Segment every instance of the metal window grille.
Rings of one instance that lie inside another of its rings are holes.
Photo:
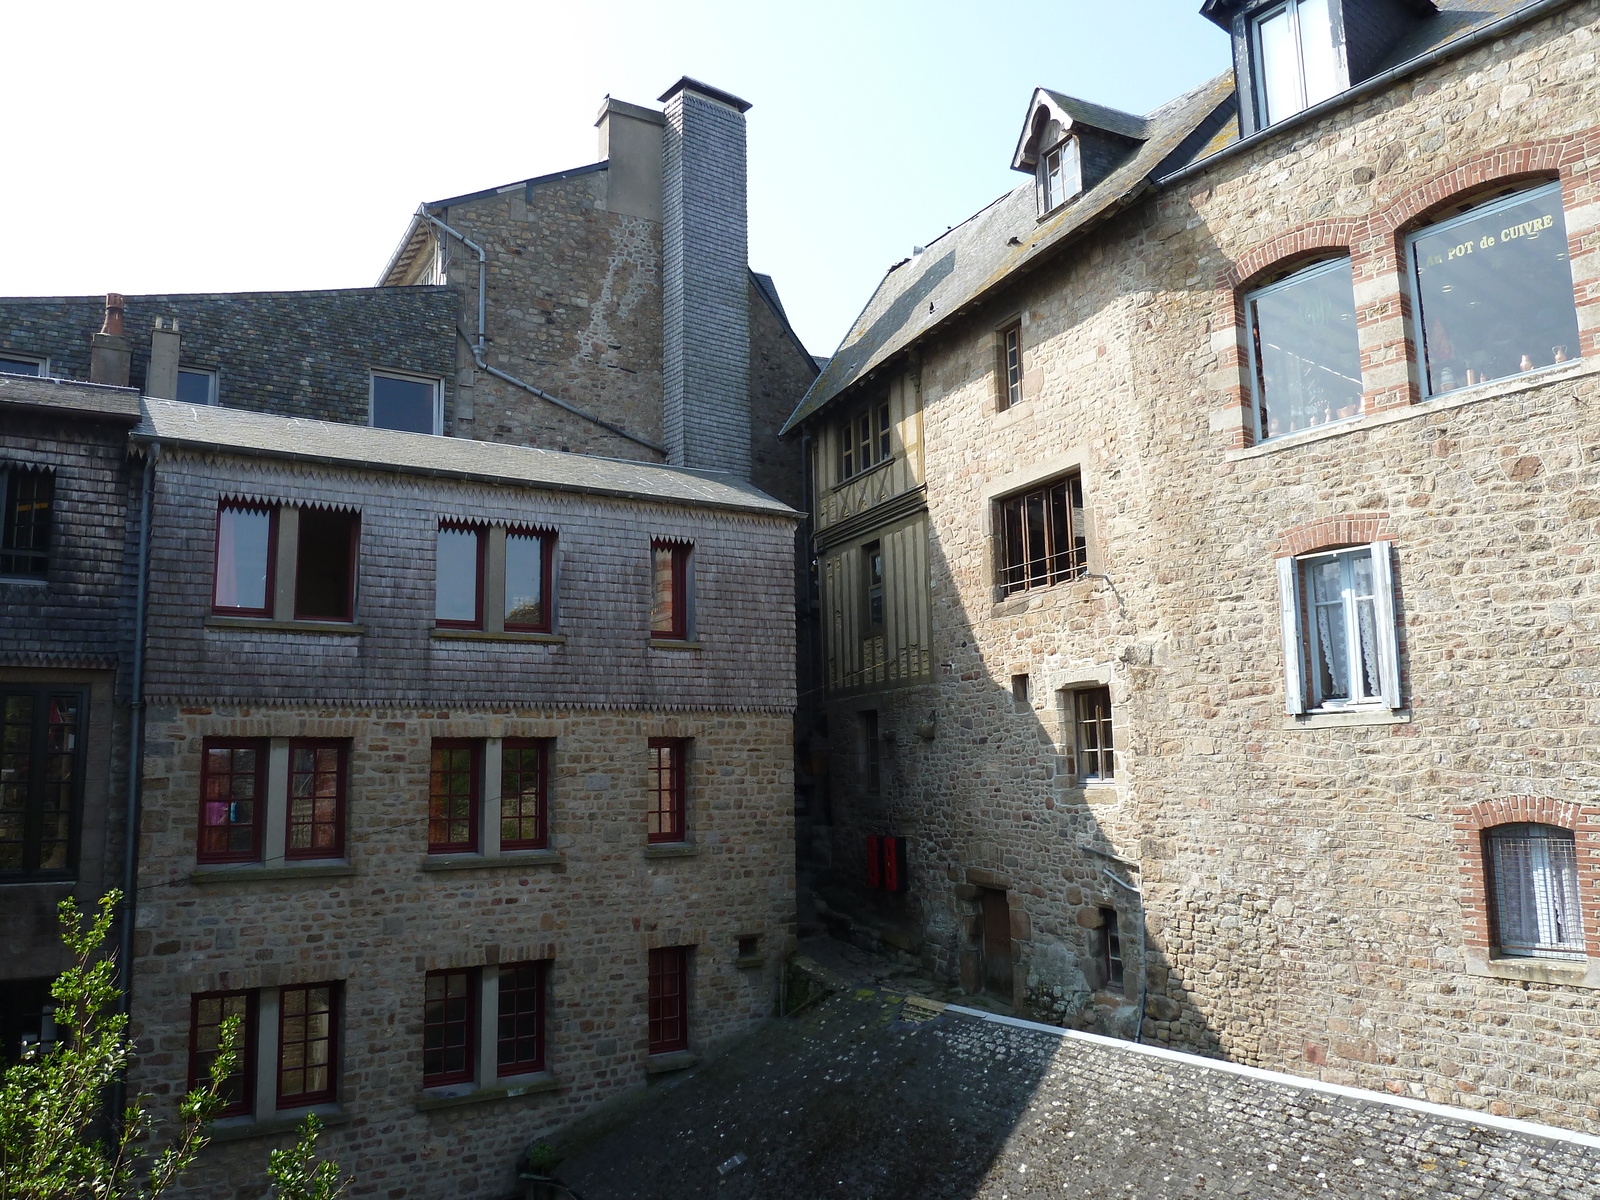
[[[512,1075],[544,1071],[544,1007],[545,965],[542,961],[501,966],[499,970],[497,1052],[498,1074]]]
[[[1490,863],[1490,880],[1498,947],[1502,953],[1515,956],[1580,958],[1585,956],[1585,940],[1582,925],[1575,838],[1571,831],[1540,824],[1517,824],[1494,827],[1487,834]]]
[[[0,516],[0,575],[42,578],[47,576],[53,509],[53,475],[50,471],[18,469],[0,475],[3,488],[5,509]]]
[[[1076,476],[1000,501],[1001,557],[999,585],[1003,596],[1076,578],[1085,573],[1087,556],[1081,477]]]
[[[343,853],[343,814],[346,773],[346,745],[341,742],[296,741],[290,744],[290,771],[285,858],[302,859],[337,857]]]
[[[1077,775],[1080,780],[1112,780],[1115,772],[1112,714],[1108,687],[1082,690],[1075,695],[1075,720],[1077,735]]]
[[[235,1071],[222,1082],[219,1091],[224,1104],[217,1116],[233,1116],[249,1113],[253,1107],[252,1080],[255,1057],[255,993],[250,990],[192,996],[191,1004],[189,1075],[189,1089],[204,1086],[211,1078],[212,1066],[219,1049],[222,1023],[229,1017],[237,1017],[241,1024],[241,1037],[238,1044],[239,1058]]]
[[[278,1095],[280,1107],[292,1107],[329,1101],[333,1098],[335,1087],[334,1070],[336,1039],[335,986],[330,984],[282,988],[280,992],[278,1061]]]
[[[649,956],[648,1023],[649,1053],[654,1054],[685,1050],[688,1046],[688,975],[689,951],[686,946],[651,950]]]
[[[425,978],[425,1006],[423,1028],[423,1086],[435,1086],[472,1080],[474,1072],[474,1048],[475,971],[430,971]]]
[[[478,747],[475,742],[435,740],[432,747],[429,808],[429,853],[469,852],[477,848]]]
[[[502,849],[536,849],[546,845],[546,809],[547,763],[545,742],[533,739],[505,739],[502,744],[500,804],[500,844]]]
[[[197,859],[203,862],[247,862],[259,860],[261,853],[260,820],[264,806],[267,751],[267,739],[227,740],[207,739],[203,748],[201,813]]]
[[[651,760],[649,787],[650,793],[647,833],[649,842],[682,842],[686,836],[685,803],[685,744],[682,739],[650,739],[649,745]]]

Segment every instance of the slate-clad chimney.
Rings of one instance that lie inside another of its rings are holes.
[[[663,371],[666,442],[672,464],[726,471],[747,480],[751,461],[745,111],[751,106],[736,97],[685,77],[659,98],[665,103],[666,126],[663,148]]]
[[[131,359],[131,341],[125,336],[124,325],[125,303],[123,295],[107,293],[103,329],[91,336],[90,382],[126,387],[129,383]]]

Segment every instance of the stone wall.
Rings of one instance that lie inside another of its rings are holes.
[[[842,818],[835,862],[856,863],[862,834],[893,831],[912,837],[912,895],[863,901],[866,925],[921,940],[930,963],[969,978],[978,941],[975,889],[1007,890],[1017,1004],[1066,1023],[1130,1032],[1145,981],[1147,1036],[1252,1064],[1580,1128],[1595,1121],[1599,892],[1592,864],[1583,875],[1587,965],[1486,959],[1471,896],[1474,845],[1456,829],[1472,806],[1536,794],[1580,812],[1580,852],[1595,862],[1589,649],[1597,464],[1593,358],[1422,403],[1398,239],[1450,200],[1501,180],[1562,179],[1585,355],[1595,355],[1595,136],[1587,95],[1600,5],[1583,2],[1219,163],[1147,200],[926,348],[923,367],[938,694],[882,697],[894,830],[867,827],[879,806]],[[1275,558],[1341,529],[1381,530],[1393,543],[1404,707],[1358,723],[1286,715]],[[1246,437],[1239,289],[1307,250],[1342,246],[1355,256],[1366,396],[1359,418],[1254,448]],[[996,599],[991,519],[994,499],[1073,470],[1082,472],[1097,577]],[[1110,686],[1118,749],[1116,781],[1078,787],[1063,700],[1085,685]],[[994,412],[993,322],[1021,310],[1029,397],[1002,415]],[[1093,930],[1101,907],[1117,909],[1129,984],[1121,995],[1096,987]],[[835,796],[859,793],[858,765],[834,731]],[[1029,674],[1033,699],[1018,705],[1009,681]],[[1134,864],[1133,872],[1083,848],[1090,845]],[[914,735],[936,708],[936,737]]]

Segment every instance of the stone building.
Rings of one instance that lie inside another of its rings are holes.
[[[616,1091],[693,1063],[701,1050],[765,1017],[792,928],[792,510],[727,475],[151,400],[132,438],[153,465],[144,793],[134,985],[135,1085],[168,1105],[205,1071],[221,1018],[236,1013],[247,1029],[247,1062],[190,1194],[226,1195],[260,1180],[267,1149],[310,1110],[334,1130],[329,1149],[358,1180],[352,1195],[506,1195],[528,1142]]]
[[[1600,233],[1600,117],[1593,86],[1600,5],[1592,1],[1208,0],[1204,12],[1233,38],[1235,70],[1141,117],[1040,88],[1031,98],[1011,163],[1029,180],[891,271],[789,424],[811,438],[832,799],[821,913],[840,928],[918,956],[930,967],[1041,1018],[1224,1056],[1248,1064],[1581,1129],[1600,1119],[1600,803],[1595,800],[1592,679],[1599,429],[1595,421]]]
[[[128,804],[127,752],[132,636],[132,557],[124,514],[133,489],[126,450],[128,431],[139,419],[139,397],[130,389],[0,376],[0,606],[6,636],[0,643],[0,1061],[14,1060],[25,1043],[54,1039],[49,982],[66,965],[55,918],[58,903],[69,896],[85,909],[124,878],[123,818]]]

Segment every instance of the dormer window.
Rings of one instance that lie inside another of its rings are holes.
[[[1040,156],[1038,166],[1039,210],[1041,216],[1051,212],[1081,191],[1081,172],[1078,141],[1072,137],[1062,140],[1049,150]]]
[[[1328,0],[1289,0],[1255,17],[1252,23],[1261,125],[1265,126],[1284,119],[1336,94],[1343,87]]]

